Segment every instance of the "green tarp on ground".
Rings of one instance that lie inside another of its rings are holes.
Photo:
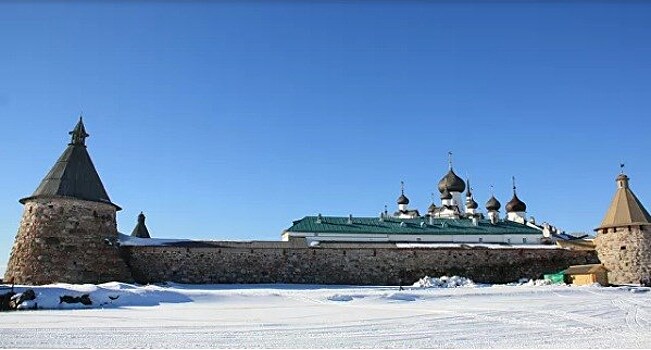
[[[564,276],[565,276],[563,271],[560,272],[552,274],[546,274],[543,276],[545,281],[546,280],[549,281],[553,284],[563,284],[564,282]]]

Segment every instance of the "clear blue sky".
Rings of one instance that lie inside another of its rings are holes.
[[[130,234],[140,210],[145,211],[152,236],[204,239],[278,239],[282,230],[306,214],[376,216],[386,204],[393,210],[402,179],[412,206],[424,212],[437,183],[447,170],[447,151],[453,151],[456,173],[471,178],[477,200],[483,208],[491,183],[503,205],[511,198],[511,175],[517,178],[520,198],[528,204],[528,214],[570,231],[589,231],[598,225],[612,197],[620,161],[625,161],[633,190],[647,206],[651,206],[650,117],[651,105],[651,3],[643,2],[422,2],[189,2],[62,2],[0,3],[0,160],[0,265],[4,268],[23,210],[17,199],[30,195],[69,142],[69,132],[82,109],[89,134],[89,151],[112,200],[125,209],[118,214],[119,231]]]

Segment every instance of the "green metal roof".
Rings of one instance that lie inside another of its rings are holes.
[[[351,224],[348,217],[321,217],[319,224],[317,216],[307,216],[302,219],[293,222],[293,225],[285,231],[288,232],[321,233],[342,233],[377,234],[403,234],[426,235],[490,235],[513,234],[541,234],[540,230],[518,223],[510,221],[500,221],[492,225],[489,220],[479,220],[478,225],[474,225],[471,219],[436,219],[430,224],[429,218],[406,219],[370,217],[353,217]]]

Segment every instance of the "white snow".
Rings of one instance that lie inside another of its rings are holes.
[[[445,288],[468,287],[472,287],[476,286],[474,282],[468,278],[456,276],[449,277],[447,276],[443,276],[438,278],[426,276],[413,284],[413,287],[430,288]]]
[[[396,243],[397,248],[472,248],[501,249],[564,249],[558,245],[530,244],[511,244],[471,243]]]
[[[144,238],[134,237],[123,234],[119,234],[119,238],[118,239],[121,245],[130,246],[164,246],[170,244],[178,243],[183,242],[192,242],[192,240],[184,239],[170,239],[148,238]]]
[[[538,286],[531,285],[471,285],[461,288],[431,288],[407,287],[402,291],[395,287],[363,287],[296,285],[197,285],[137,286],[120,283],[110,283],[99,285],[53,285],[34,288],[39,306],[58,307],[60,295],[78,296],[88,293],[95,304],[90,308],[75,304],[77,309],[61,309],[0,313],[0,348],[305,348],[638,348],[651,347],[651,295],[649,288],[550,285]]]

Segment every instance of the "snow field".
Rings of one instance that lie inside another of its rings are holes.
[[[88,293],[94,301],[109,295],[119,298],[103,305],[103,309],[48,310],[13,312],[0,315],[0,347],[25,348],[287,348],[530,348],[630,348],[651,347],[651,295],[648,288],[631,287],[609,288],[594,286],[579,287],[571,286],[502,285],[453,288],[431,288],[407,287],[402,292],[396,287],[362,287],[283,285],[217,285],[201,286],[179,285],[139,287],[117,283],[99,285],[59,285],[36,288],[37,300],[47,300],[51,290]]]

